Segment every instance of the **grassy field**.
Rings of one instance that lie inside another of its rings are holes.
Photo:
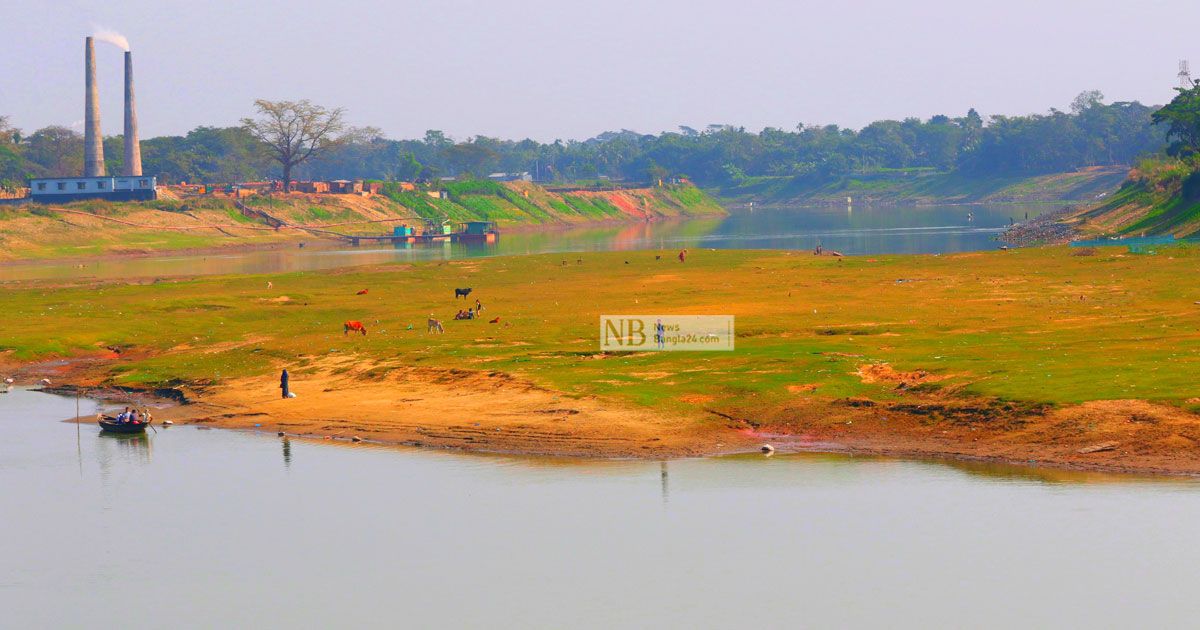
[[[141,387],[214,382],[290,367],[299,372],[330,355],[407,365],[506,372],[571,395],[600,395],[658,407],[688,407],[690,399],[734,403],[783,401],[801,395],[828,398],[864,396],[883,401],[902,395],[892,383],[869,382],[857,373],[862,367],[885,361],[899,371],[926,370],[932,377],[920,388],[1038,403],[1075,403],[1090,400],[1136,398],[1186,406],[1200,391],[1193,377],[1200,363],[1200,291],[1192,281],[1200,250],[1177,246],[1153,256],[1128,255],[1115,248],[1080,257],[1066,247],[945,256],[833,258],[794,253],[695,251],[685,264],[647,252],[585,254],[563,266],[561,256],[516,257],[267,276],[210,278],[141,284],[12,284],[0,294],[0,306],[11,324],[0,330],[0,356],[10,363],[120,351],[123,359],[106,364],[104,377],[113,384]],[[624,312],[736,315],[736,352],[596,354],[599,315]],[[452,288],[469,286],[499,324],[453,320]],[[363,320],[369,336],[342,336],[342,321]],[[425,319],[431,313],[445,321],[447,335],[426,335]]]

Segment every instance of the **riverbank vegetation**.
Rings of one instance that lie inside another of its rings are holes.
[[[392,423],[376,438],[488,449],[490,418],[536,393],[545,413],[526,408],[515,424],[600,440],[588,416],[594,409],[629,409],[631,418],[678,418],[672,429],[704,437],[678,452],[712,452],[771,433],[876,450],[951,454],[1117,467],[1200,470],[1195,451],[1200,394],[1191,376],[1200,366],[1200,293],[1191,281],[1200,249],[1178,245],[1145,256],[1105,247],[1082,254],[1065,247],[937,256],[830,257],[796,252],[695,251],[681,264],[668,252],[621,252],[509,257],[314,272],[128,283],[79,281],[10,283],[0,295],[0,306],[15,325],[0,329],[0,359],[11,366],[74,358],[81,371],[59,377],[93,385],[179,389],[198,402],[219,401],[224,411],[200,414],[217,425],[297,423],[307,434],[368,435],[376,423]],[[726,353],[598,353],[596,334],[601,313],[734,314],[737,350]],[[455,287],[470,287],[486,308],[479,320],[453,321]],[[281,407],[270,380],[286,366],[303,404]],[[614,443],[594,454],[655,454],[651,430],[642,425],[637,446]],[[428,390],[446,393],[444,413],[404,414]],[[507,434],[504,449],[555,452],[554,444]],[[345,320],[363,321],[370,334],[343,336]],[[452,396],[475,396],[480,404],[460,413]],[[442,319],[446,334],[426,333],[428,315]],[[310,404],[337,414],[301,419]],[[1120,446],[1080,452],[1112,441]]]
[[[720,188],[719,193],[728,203],[791,204],[846,204],[848,199],[853,203],[916,204],[1045,203],[1091,201],[1118,188],[1127,176],[1128,168],[1109,166],[1095,166],[1075,171],[1040,175],[971,175],[956,171],[946,172],[928,168],[900,169],[883,169],[869,173],[850,175],[822,183],[818,183],[785,176],[747,178],[739,183]]]
[[[1167,105],[1155,112],[1152,117],[1153,122],[1164,129],[1168,143],[1162,154],[1141,160],[1131,172],[1119,191],[1103,203],[1077,213],[1069,220],[1085,233],[1108,235],[1152,235],[1171,234],[1179,237],[1190,236],[1200,233],[1200,83],[1188,88],[1177,88],[1177,96]]]
[[[402,181],[432,180],[442,177],[482,177],[494,172],[529,172],[540,182],[565,183],[588,179],[653,182],[680,174],[702,186],[730,196],[778,201],[847,193],[890,200],[887,190],[870,190],[875,182],[895,180],[896,174],[939,175],[920,191],[901,186],[896,199],[979,197],[979,189],[1000,188],[1039,176],[1073,172],[1098,166],[1127,167],[1142,155],[1160,150],[1164,135],[1149,124],[1153,108],[1134,102],[1105,103],[1099,92],[1086,92],[1073,101],[1069,110],[1022,116],[984,116],[972,109],[964,115],[877,121],[857,130],[833,125],[798,124],[794,129],[766,128],[756,132],[728,124],[653,134],[624,130],[604,133],[583,141],[506,140],[478,135],[458,142],[433,129],[417,140],[392,140],[373,128],[350,129],[325,155],[295,167],[297,177],[318,179],[357,178]],[[158,176],[161,183],[246,181],[281,177],[282,173],[271,162],[266,144],[256,140],[247,128],[199,127],[184,136],[151,138],[142,142],[145,173]],[[0,179],[17,185],[26,177],[79,172],[83,141],[70,129],[52,127],[25,134],[0,120]],[[120,168],[120,137],[105,140],[110,169]]]

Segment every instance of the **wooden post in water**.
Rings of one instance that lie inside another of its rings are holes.
[[[80,393],[78,389],[76,391],[76,415],[77,437],[77,457],[81,479],[83,475],[82,460],[81,438],[80,417]]]

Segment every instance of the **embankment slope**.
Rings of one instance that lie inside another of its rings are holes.
[[[547,190],[531,183],[460,182],[447,184],[443,199],[418,191],[367,196],[294,194],[250,197],[242,203],[284,223],[280,230],[254,213],[241,212],[232,198],[211,196],[140,203],[83,202],[58,206],[0,206],[0,261],[87,257],[186,250],[261,247],[330,238],[334,234],[389,234],[395,225],[448,221],[494,221],[503,229],[531,229],[602,222],[638,222],[690,216],[715,216],[725,212],[711,197],[691,185],[603,190]]]
[[[1087,207],[1067,217],[1066,221],[1083,233],[1090,235],[1149,236],[1170,234],[1180,238],[1200,234],[1200,172],[1192,165],[1176,160],[1148,160],[1132,171],[1120,189],[1104,202]]]

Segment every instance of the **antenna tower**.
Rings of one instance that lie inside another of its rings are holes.
[[[1188,89],[1193,87],[1194,83],[1190,73],[1190,65],[1188,60],[1180,60],[1178,76],[1181,88]]]

